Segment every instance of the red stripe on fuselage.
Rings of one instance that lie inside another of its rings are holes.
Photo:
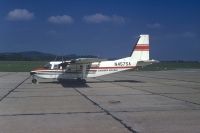
[[[105,69],[123,69],[134,68],[134,66],[122,66],[124,67],[121,66],[119,67],[92,67],[86,70],[89,71],[87,70],[92,71],[93,71]],[[43,70],[45,69],[41,70],[42,69],[38,70],[34,70],[33,72],[62,72],[60,73],[64,72],[64,71],[57,69],[59,70],[51,69],[47,69]]]
[[[141,44],[137,45],[136,46],[134,50],[139,51],[149,51],[149,45],[139,45]]]
[[[123,67],[92,67],[89,69],[123,69],[130,68],[134,68],[134,66],[125,66]]]

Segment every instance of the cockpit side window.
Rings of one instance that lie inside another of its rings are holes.
[[[45,63],[44,68],[49,69],[51,69],[51,64],[49,63],[47,64],[46,65]]]

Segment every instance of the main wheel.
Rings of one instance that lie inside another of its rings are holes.
[[[77,81],[81,83],[86,83],[86,80],[85,79],[77,78]]]
[[[37,83],[37,79],[32,79],[32,83],[35,84]]]
[[[83,79],[80,81],[84,84],[87,82],[85,81],[87,80]]]

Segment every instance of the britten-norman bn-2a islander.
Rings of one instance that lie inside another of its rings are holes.
[[[30,73],[33,79],[32,78],[32,83],[37,83],[37,79],[39,78],[54,79],[75,79],[82,82],[86,82],[86,79],[89,78],[101,76],[114,73],[123,71],[133,69],[139,66],[143,66],[150,65],[150,64],[158,62],[158,61],[153,60],[149,60],[149,35],[140,35],[140,36],[129,57],[127,57],[115,60],[109,61],[111,60],[106,60],[95,58],[80,58],[67,61],[54,61],[50,62],[42,68],[37,68],[31,71]]]

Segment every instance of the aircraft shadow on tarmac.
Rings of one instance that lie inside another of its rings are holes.
[[[131,80],[99,80],[97,81],[87,81],[87,83],[124,83],[122,82],[126,83],[124,82],[133,83],[145,83],[143,81]]]
[[[96,84],[101,83],[144,83],[143,81],[131,80],[111,80],[107,81],[103,80],[93,81],[86,81],[86,83],[81,82],[74,80],[63,80],[59,81],[45,82],[40,82],[40,84],[61,84],[63,87],[68,88],[72,88],[70,87],[75,88],[84,88],[91,87],[87,84],[94,83],[98,83]]]
[[[46,82],[41,82],[38,84],[60,84],[65,88],[79,88],[90,87],[86,84],[88,83],[82,83],[77,81],[69,80],[64,80],[60,81],[56,81]]]

